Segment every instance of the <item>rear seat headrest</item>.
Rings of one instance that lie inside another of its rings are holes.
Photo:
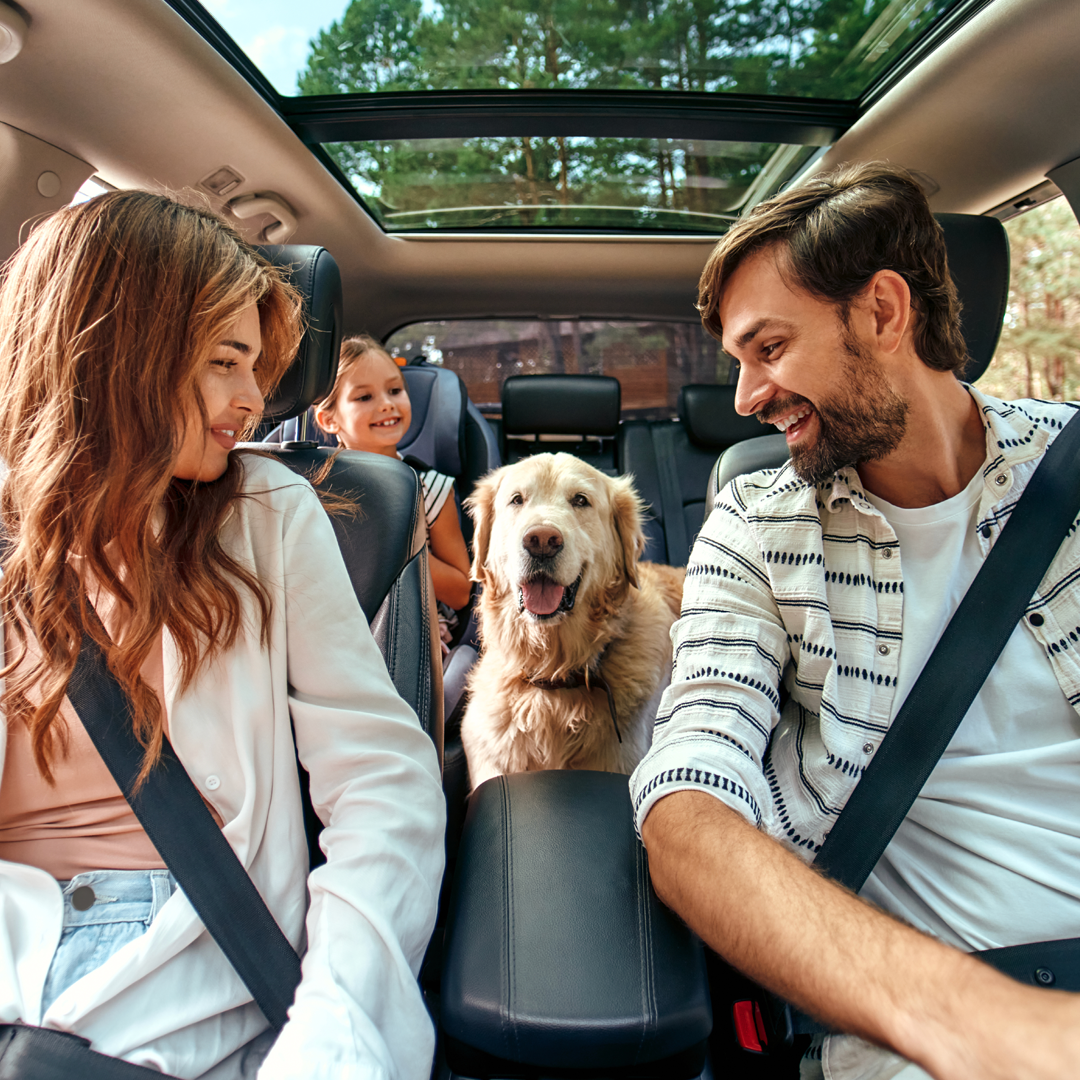
[[[340,271],[334,259],[325,248],[306,245],[267,245],[258,249],[271,263],[288,271],[289,280],[303,295],[305,331],[296,357],[264,408],[264,420],[283,420],[298,416],[329,393],[336,374],[342,331],[342,287]]]
[[[994,354],[1001,331],[1008,297],[1010,266],[1008,238],[1002,223],[994,218],[965,214],[939,213],[934,216],[944,230],[949,266],[962,303],[961,328],[971,359],[960,377],[973,383],[984,373]]]
[[[681,389],[678,404],[679,417],[692,444],[708,450],[721,450],[737,442],[772,432],[774,429],[764,427],[755,416],[740,416],[734,408],[736,385],[688,384]]]
[[[546,434],[613,437],[617,434],[621,407],[621,385],[615,377],[591,375],[527,375],[507,377],[501,390],[503,436]]]
[[[412,422],[398,445],[399,453],[411,455],[443,473],[456,477],[463,472],[463,453],[462,449],[467,403],[467,393],[463,382],[457,374],[447,369],[424,364],[402,367],[401,372],[411,404]]]

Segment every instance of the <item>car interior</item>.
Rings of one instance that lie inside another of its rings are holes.
[[[574,82],[585,60],[523,80],[460,58],[399,82],[359,87],[336,57],[360,55],[341,0],[302,50],[309,64],[293,87],[270,78],[228,0],[24,0],[0,3],[0,255],[11,255],[35,220],[94,192],[118,187],[166,191],[212,206],[284,268],[304,294],[309,325],[301,351],[266,412],[262,447],[336,494],[359,495],[362,514],[333,518],[350,576],[394,680],[441,751],[448,811],[447,866],[438,925],[420,979],[440,1036],[434,1075],[446,1078],[792,1076],[790,1061],[723,1012],[717,963],[652,894],[623,777],[589,773],[524,774],[491,782],[472,795],[457,727],[478,642],[466,611],[445,670],[439,652],[417,473],[402,463],[355,452],[334,453],[311,419],[311,408],[332,386],[341,335],[371,333],[402,363],[414,419],[398,450],[453,477],[466,542],[473,526],[461,505],[486,471],[541,451],[570,452],[611,475],[632,475],[647,510],[645,558],[682,567],[717,492],[733,476],[785,460],[784,438],[734,410],[736,367],[702,331],[694,304],[701,267],[728,224],[783,186],[848,161],[888,160],[916,171],[945,230],[975,380],[991,365],[1007,309],[1010,252],[1002,223],[1062,196],[1080,212],[1080,131],[1070,107],[1080,93],[1080,17],[1060,0],[875,0],[850,4],[861,29],[847,56],[828,56],[805,27],[747,44],[739,68],[719,46],[683,79],[674,58],[696,32],[674,19],[655,61],[596,61],[599,75]],[[621,29],[581,22],[580,37],[596,57],[602,35]],[[547,25],[552,5],[536,2],[522,14],[522,26]],[[318,861],[318,819],[308,813],[312,858]],[[773,56],[767,78],[745,58]],[[639,361],[626,360],[628,335],[637,337]],[[604,168],[639,177],[619,187]]]

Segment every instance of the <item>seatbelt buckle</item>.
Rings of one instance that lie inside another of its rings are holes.
[[[760,1005],[756,1000],[738,1000],[732,1003],[732,1017],[737,1041],[742,1050],[755,1054],[767,1054],[768,1037]]]

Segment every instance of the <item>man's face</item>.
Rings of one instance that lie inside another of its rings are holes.
[[[794,469],[808,483],[819,483],[843,466],[884,458],[898,446],[905,432],[908,403],[895,393],[870,346],[844,322],[837,306],[787,285],[778,265],[783,250],[773,247],[754,254],[741,263],[725,284],[719,307],[724,349],[741,363],[735,408],[742,415],[756,414],[763,423],[772,423],[785,434]]]

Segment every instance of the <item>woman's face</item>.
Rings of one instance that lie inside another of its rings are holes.
[[[184,437],[173,471],[177,479],[209,481],[219,478],[225,472],[229,452],[235,447],[240,431],[251,417],[263,411],[263,398],[254,374],[262,349],[258,306],[253,302],[248,304],[216,345],[203,371],[198,374],[197,385],[204,404],[207,420],[203,419],[193,401],[183,416]]]
[[[411,424],[411,406],[400,370],[396,364],[382,352],[371,351],[359,357],[343,377],[334,406],[329,410],[317,410],[316,419],[322,429],[337,435],[341,444],[350,449],[396,456],[397,446]]]

